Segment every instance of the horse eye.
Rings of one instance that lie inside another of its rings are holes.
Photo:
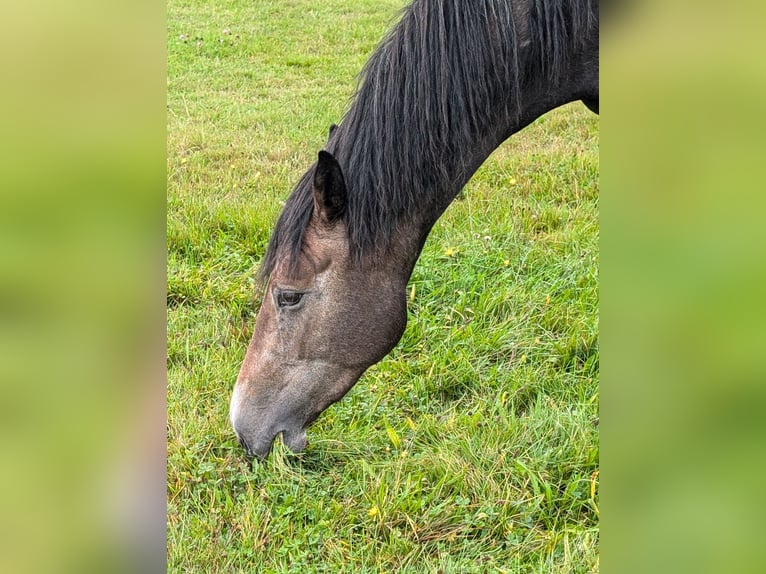
[[[277,304],[280,308],[285,307],[296,306],[301,300],[303,295],[304,294],[296,291],[285,290],[277,292]]]

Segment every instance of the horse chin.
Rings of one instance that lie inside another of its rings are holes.
[[[306,428],[302,428],[299,430],[283,430],[282,437],[283,442],[289,449],[295,453],[298,453],[304,450],[307,444]]]

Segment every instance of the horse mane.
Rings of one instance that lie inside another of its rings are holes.
[[[327,150],[335,156],[342,168],[348,192],[348,205],[344,217],[352,260],[360,267],[387,250],[399,220],[416,209],[435,209],[449,190],[458,193],[454,182],[462,180],[460,156],[475,145],[479,135],[497,128],[498,119],[514,121],[520,119],[522,90],[532,83],[544,81],[555,88],[567,68],[568,55],[577,40],[598,25],[598,0],[414,0],[374,52],[363,69],[352,102],[339,126],[331,130]],[[302,251],[305,231],[313,214],[313,165],[303,176],[288,199],[273,231],[259,274],[263,280],[272,273],[279,257],[286,257],[294,265]]]

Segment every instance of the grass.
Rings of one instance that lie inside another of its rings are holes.
[[[254,290],[253,276],[284,198],[325,142],[327,127],[340,119],[355,85],[355,76],[403,3],[357,0],[259,2],[171,0],[168,7],[168,570],[173,572],[597,572],[598,566],[598,119],[578,103],[551,112],[501,146],[482,167],[435,227],[410,281],[409,325],[400,343],[386,359],[370,369],[344,399],[326,411],[309,431],[310,447],[302,455],[290,455],[278,441],[268,462],[248,464],[227,422],[228,400],[250,337],[261,293]]]

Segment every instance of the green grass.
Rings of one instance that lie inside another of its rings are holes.
[[[552,112],[504,144],[486,162],[435,227],[410,280],[409,326],[395,351],[368,372],[343,400],[327,410],[309,431],[310,446],[302,455],[290,455],[278,441],[268,462],[248,465],[226,418],[229,397],[251,333],[261,293],[254,290],[253,276],[284,198],[325,142],[327,129],[345,111],[359,71],[403,2],[357,0],[259,2],[170,0],[168,14],[168,565],[171,572],[597,572],[598,568],[598,119],[578,103]]]

